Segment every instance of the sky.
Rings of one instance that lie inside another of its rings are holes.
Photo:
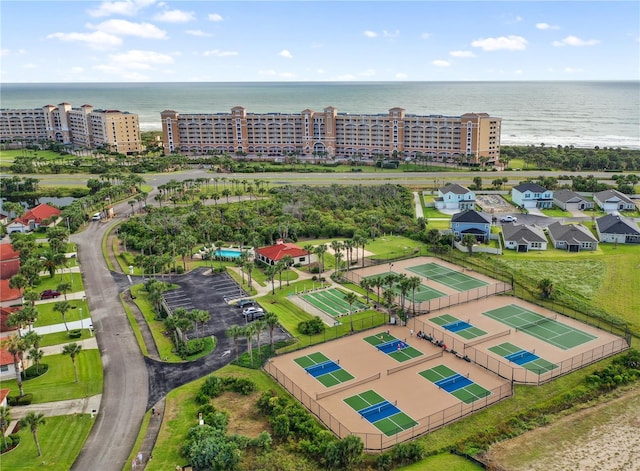
[[[571,2],[553,1],[294,1],[163,1],[159,0],[59,1],[1,0],[0,5],[0,83],[51,82],[192,82],[339,81],[483,81],[508,80],[640,80],[640,1]]]

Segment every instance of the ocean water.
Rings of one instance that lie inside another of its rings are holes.
[[[502,145],[534,145],[589,147],[616,147],[640,149],[640,81],[564,82],[315,82],[185,83],[108,83],[2,84],[0,90],[0,108],[34,108],[48,104],[71,103],[75,108],[88,103],[97,108],[117,109],[138,113],[142,131],[161,129],[160,112],[169,108],[184,113],[228,113],[233,106],[244,106],[250,112],[260,113],[277,112],[299,112],[307,108],[318,111],[333,105],[340,112],[350,113],[385,114],[390,108],[400,106],[409,114],[455,116],[468,112],[484,112],[502,118]]]

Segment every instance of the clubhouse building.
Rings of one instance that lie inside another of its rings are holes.
[[[299,113],[270,113],[262,114],[248,113],[246,108],[236,105],[230,113],[184,114],[167,109],[161,113],[165,154],[176,152],[189,155],[203,155],[226,152],[233,154],[243,153],[267,157],[275,157],[287,155],[376,159],[381,158],[422,158],[436,162],[455,162],[492,165],[499,161],[500,153],[501,119],[484,113],[467,113],[460,116],[431,115],[427,116],[407,114],[403,108],[396,107],[383,114],[358,114],[342,113],[330,106],[319,112],[307,109]]]

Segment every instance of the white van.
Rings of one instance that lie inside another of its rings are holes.
[[[97,212],[99,213],[95,213],[92,217],[92,220],[95,221],[100,221],[101,219],[101,213]]]

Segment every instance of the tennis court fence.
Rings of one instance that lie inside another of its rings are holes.
[[[350,435],[358,436],[364,444],[364,451],[372,453],[385,451],[400,443],[408,441],[431,432],[470,414],[494,404],[513,395],[513,383],[504,384],[493,389],[489,395],[472,403],[467,404],[462,401],[460,403],[424,417],[417,418],[410,414],[418,423],[410,429],[402,430],[391,436],[380,433],[365,433],[353,431],[343,424],[339,418],[335,416],[301,388],[282,371],[277,368],[273,362],[269,361],[264,365],[265,371],[269,374],[301,403],[340,439]]]

